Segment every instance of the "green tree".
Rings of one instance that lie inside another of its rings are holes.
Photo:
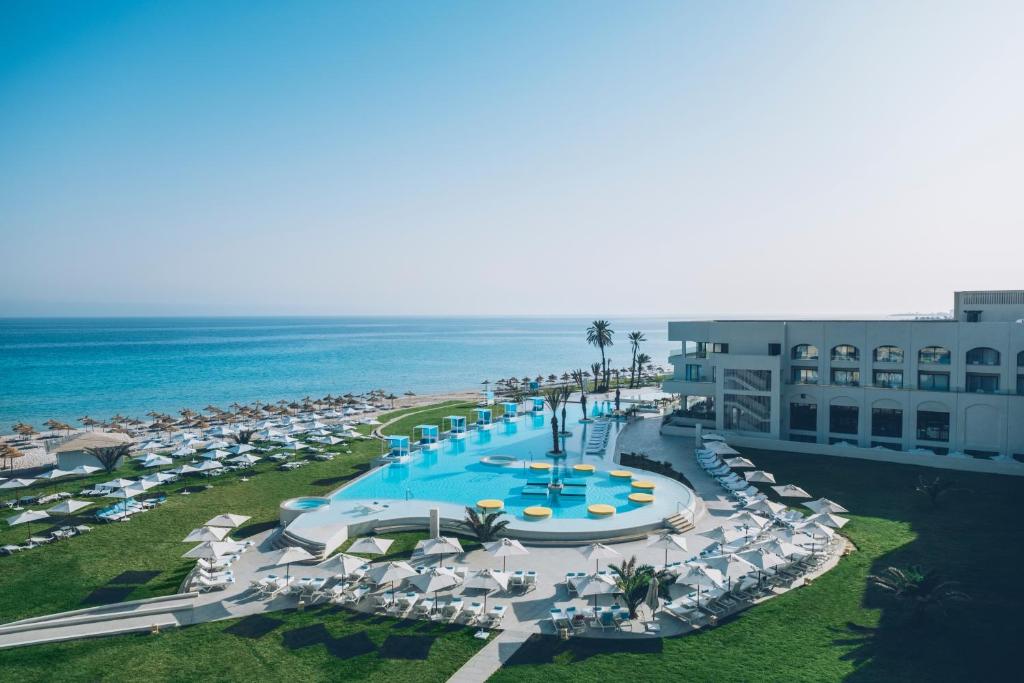
[[[605,383],[607,386],[607,371],[606,348],[613,345],[613,340],[614,330],[612,330],[610,322],[606,320],[594,320],[586,331],[586,339],[589,344],[596,347],[600,350],[602,360],[601,365],[602,375],[605,379]]]
[[[635,380],[637,372],[637,356],[641,343],[646,341],[646,337],[642,331],[630,331],[627,336],[631,346],[632,358],[632,363],[630,369],[630,388],[635,387]]]
[[[123,457],[128,457],[131,445],[126,443],[113,446],[87,448],[86,452],[96,458],[100,465],[108,473],[112,473]]]
[[[638,386],[643,386],[642,372],[643,368],[647,366],[651,362],[651,357],[645,353],[639,353],[636,358],[637,369],[638,373]]]
[[[461,524],[481,543],[493,541],[509,524],[509,520],[499,520],[505,514],[501,512],[488,513],[481,516],[474,508],[466,506],[466,519]]]
[[[249,444],[256,430],[248,429],[241,429],[231,437],[234,442],[238,444]]]
[[[645,599],[652,579],[656,577],[659,581],[659,594],[663,597],[667,597],[667,577],[665,571],[657,571],[650,565],[638,565],[635,555],[628,560],[624,560],[620,565],[610,565],[610,569],[615,575],[617,590],[629,610],[630,617],[634,619],[638,617],[638,609]]]
[[[948,493],[957,490],[953,481],[936,476],[933,480],[920,475],[914,491],[927,495],[933,507],[937,506],[941,498]]]
[[[937,609],[944,612],[949,604],[956,601],[970,601],[970,597],[956,588],[959,583],[952,581],[942,581],[935,571],[922,569],[918,564],[904,569],[888,566],[881,575],[872,575],[868,577],[870,584],[893,595],[896,599],[910,606],[912,619],[917,622],[922,621],[930,609]]]
[[[561,454],[558,423],[558,410],[566,394],[561,387],[547,389],[544,393],[545,400],[552,412],[551,423],[553,443],[553,448],[551,452],[554,454]]]
[[[593,377],[594,385],[593,391],[596,393],[599,389],[599,384],[601,380],[601,362],[596,362],[591,364],[591,372]]]

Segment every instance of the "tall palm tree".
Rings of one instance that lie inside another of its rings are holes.
[[[949,581],[942,581],[934,571],[923,570],[918,564],[904,569],[890,566],[885,569],[882,575],[872,575],[868,577],[869,583],[887,592],[891,593],[898,599],[911,605],[913,620],[918,621],[922,619],[930,608],[937,608],[944,612],[948,603],[955,601],[968,601],[971,597],[956,589],[957,582]]]
[[[636,358],[636,363],[638,374],[638,384],[642,386],[642,372],[645,366],[648,366],[652,358],[646,353],[639,353]]]
[[[636,556],[632,556],[629,560],[625,560],[619,565],[613,565],[608,566],[615,575],[617,593],[621,594],[622,598],[629,610],[630,617],[634,619],[638,617],[638,608],[645,600],[652,578],[659,578],[659,592],[667,597],[667,587],[666,574],[664,570],[656,572],[652,565],[638,565]]]
[[[631,346],[632,356],[632,362],[630,370],[630,388],[635,387],[635,379],[637,364],[637,356],[641,343],[646,341],[646,337],[642,331],[630,331],[627,336]]]
[[[611,328],[610,322],[606,320],[594,320],[586,331],[586,339],[589,344],[596,347],[600,350],[602,359],[601,369],[606,372],[607,368],[606,353],[606,348],[613,345],[613,338],[614,332]]]
[[[593,377],[594,383],[594,393],[597,393],[599,389],[599,385],[601,374],[601,367],[602,367],[600,362],[596,362],[591,364],[591,372]]]
[[[558,455],[562,453],[560,446],[559,435],[558,410],[564,398],[564,391],[560,388],[549,388],[544,392],[545,400],[552,412],[551,422],[553,445],[552,454]]]
[[[119,444],[121,445],[103,447],[87,448],[86,452],[96,458],[99,463],[107,473],[111,473],[117,466],[123,458],[128,456],[131,444]]]

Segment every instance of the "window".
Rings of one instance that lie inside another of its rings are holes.
[[[702,366],[698,364],[686,364],[685,369],[685,380],[692,382],[700,382],[704,381],[703,377]]]
[[[965,391],[972,393],[997,393],[999,390],[999,376],[994,374],[971,373],[967,373]]]
[[[904,351],[899,347],[890,345],[878,346],[874,351],[873,357],[876,363],[902,363],[904,360]]]
[[[831,352],[831,359],[834,361],[844,361],[846,362],[859,361],[859,351],[857,347],[846,344],[834,346]]]
[[[859,409],[855,406],[843,406],[831,405],[830,411],[829,431],[833,433],[848,434],[857,434],[858,430],[858,425]]]
[[[918,372],[918,389],[925,391],[949,391],[949,373],[922,372]]]
[[[1000,364],[1000,353],[994,349],[985,347],[980,347],[969,350],[966,355],[966,365],[973,365],[996,366]]]
[[[1022,351],[1017,354],[1017,366],[1020,367],[1024,367],[1024,351]]]
[[[902,415],[903,411],[900,409],[872,408],[872,418],[871,435],[877,437],[902,438]]]
[[[793,367],[791,370],[791,380],[793,384],[818,384],[818,370],[815,368],[807,368]]]
[[[965,322],[973,323],[981,321],[982,310],[965,310],[964,313],[965,318]]]
[[[768,343],[768,356],[777,356],[781,355],[781,344],[777,343]]]
[[[951,362],[951,356],[949,350],[938,346],[929,346],[920,350],[918,356],[918,363],[924,363],[949,365]]]
[[[765,396],[730,394],[724,394],[723,398],[725,410],[724,417],[724,429],[732,430],[765,433],[770,432],[771,418],[771,397]]]
[[[832,368],[831,373],[831,382],[833,385],[848,386],[859,386],[860,382],[860,375],[859,370],[853,369],[849,370]]]
[[[817,347],[807,344],[793,346],[791,353],[792,360],[799,360],[803,361],[818,360],[819,354]]]
[[[918,411],[917,416],[917,439],[936,441],[948,441],[949,437],[949,413],[945,412],[929,411]]]
[[[712,353],[721,354],[729,354],[729,343],[714,343],[710,345],[710,349]]]
[[[873,373],[873,386],[892,389],[903,389],[903,371],[885,371],[875,370]]]
[[[729,351],[729,347],[728,343],[696,342],[696,357],[701,358],[705,358],[710,353],[727,354]]]
[[[771,372],[767,370],[758,370],[726,369],[724,385],[726,389],[749,391],[771,391]]]
[[[789,428],[792,430],[817,431],[817,404],[812,404],[790,403],[790,417]]]
[[[1024,395],[1024,374],[1017,374],[1017,380],[1016,393],[1019,395]]]

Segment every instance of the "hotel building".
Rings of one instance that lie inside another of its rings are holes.
[[[669,340],[681,343],[679,353],[668,358],[675,371],[663,384],[664,391],[681,396],[679,409],[667,420],[667,427],[701,427],[745,437],[758,437],[775,442],[765,447],[808,451],[801,443],[900,451],[912,454],[1024,460],[1024,290],[957,292],[952,320],[901,320],[695,321],[669,323]]]

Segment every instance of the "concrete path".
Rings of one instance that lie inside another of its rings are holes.
[[[449,678],[448,683],[481,683],[486,680],[492,675],[531,637],[531,633],[520,631],[507,630],[500,633]]]

